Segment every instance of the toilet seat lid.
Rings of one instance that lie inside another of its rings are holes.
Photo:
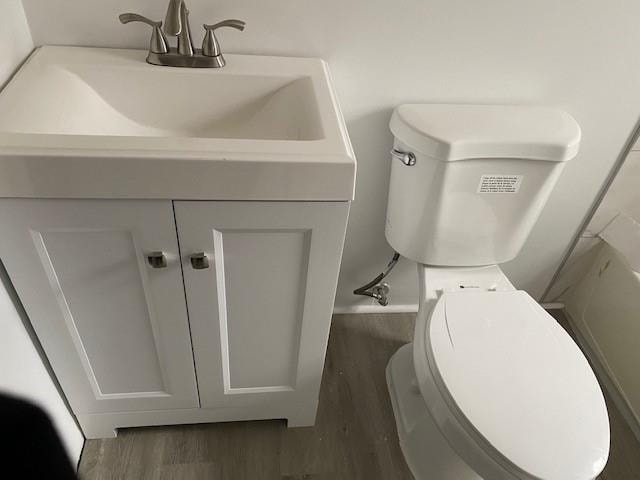
[[[502,465],[515,470],[516,475],[543,479],[581,480],[595,478],[603,469],[609,454],[609,422],[602,392],[587,361],[577,346],[559,324],[527,294],[521,291],[497,292],[465,292],[444,293],[434,308],[425,335],[428,361],[439,389],[453,414],[483,450]]]

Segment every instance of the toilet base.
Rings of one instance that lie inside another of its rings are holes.
[[[413,363],[413,343],[400,348],[391,358],[386,369],[386,377],[398,433],[400,445],[406,461],[413,475],[416,480],[483,480],[480,476],[453,450],[433,420],[418,386]]]

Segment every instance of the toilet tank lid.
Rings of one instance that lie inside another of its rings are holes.
[[[394,110],[390,123],[390,129],[397,139],[416,151],[443,161],[452,161],[482,158],[514,158],[562,162],[572,159],[578,152],[581,136],[580,127],[573,117],[562,109],[533,106],[505,105],[413,104],[403,104]]]

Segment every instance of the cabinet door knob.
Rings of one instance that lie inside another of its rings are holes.
[[[190,255],[190,261],[193,269],[200,270],[209,268],[209,261],[207,256],[204,252],[201,252]]]
[[[147,261],[150,266],[155,269],[162,268],[167,268],[167,261],[166,257],[164,253],[160,251],[155,252],[151,252],[147,257]]]

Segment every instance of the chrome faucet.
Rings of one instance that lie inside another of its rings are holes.
[[[194,49],[189,20],[189,12],[184,0],[170,0],[164,24],[160,21],[156,22],[135,13],[125,13],[120,15],[119,20],[124,24],[136,21],[146,23],[153,28],[147,60],[148,63],[156,65],[178,67],[213,68],[223,67],[226,63],[214,31],[221,27],[230,27],[242,31],[245,27],[245,22],[233,19],[223,21],[213,25],[204,25],[205,33],[201,49]],[[166,35],[177,36],[177,48],[170,47]]]

